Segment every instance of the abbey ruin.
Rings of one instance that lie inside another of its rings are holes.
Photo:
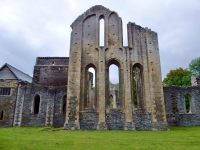
[[[0,69],[0,127],[11,126],[49,126],[62,127],[68,130],[77,130],[81,129],[96,130],[169,130],[169,125],[182,126],[200,126],[200,86],[195,86],[182,88],[178,87],[162,87],[162,80],[157,33],[130,22],[127,24],[128,40],[128,46],[124,47],[122,42],[123,37],[122,32],[122,21],[118,14],[100,5],[97,5],[89,9],[75,20],[71,26],[70,57],[37,57],[33,74],[33,78],[15,68],[8,64],[3,65]],[[114,64],[119,68],[119,91],[109,82],[109,67]],[[104,45],[100,45],[100,20],[104,19]],[[190,99],[189,112],[186,108],[184,97],[187,93]],[[89,71],[89,68],[94,68],[95,74]],[[111,95],[113,99],[112,106],[110,99]],[[94,80],[95,86],[92,85]]]

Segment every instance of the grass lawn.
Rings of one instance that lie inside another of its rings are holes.
[[[36,127],[14,127],[12,128],[0,128],[0,150],[45,150],[45,149],[49,150],[58,149],[62,150],[67,149],[69,150],[74,149],[78,150],[80,149],[93,150],[104,149],[102,150],[111,149],[115,149],[128,150],[133,149],[135,150],[140,149],[153,150],[157,149],[160,150],[164,149],[175,150],[182,150],[186,149],[191,150],[196,149],[200,150],[200,127],[171,127],[171,131],[118,131],[114,130],[108,131],[84,131],[82,130],[78,131],[74,131],[62,130],[62,128]]]

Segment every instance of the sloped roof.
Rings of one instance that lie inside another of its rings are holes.
[[[30,83],[32,82],[32,77],[27,74],[26,74],[12,66],[6,63],[0,68],[0,72],[4,67],[8,67],[9,69],[15,76],[18,80],[26,81]]]

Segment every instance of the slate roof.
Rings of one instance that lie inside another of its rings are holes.
[[[5,67],[7,66],[9,69],[14,75],[18,80],[26,81],[30,83],[32,82],[32,77],[27,74],[26,74],[23,72],[10,65],[6,63],[0,68],[0,71]]]

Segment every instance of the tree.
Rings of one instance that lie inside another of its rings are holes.
[[[200,76],[200,57],[194,59],[190,62],[189,67],[190,71],[195,75]]]
[[[164,78],[163,82],[163,86],[167,87],[170,86],[191,86],[191,80],[192,72],[187,69],[184,69],[180,67],[181,68],[178,68],[174,70],[169,70],[171,71],[167,74],[166,78]]]

